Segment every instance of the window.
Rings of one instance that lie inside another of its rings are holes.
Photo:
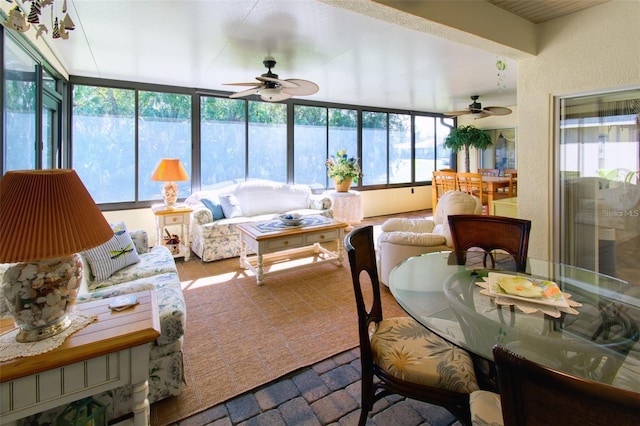
[[[11,39],[5,36],[4,55],[4,129],[3,140],[4,170],[38,169],[36,127],[36,120],[38,116],[36,112],[36,62]]]
[[[249,101],[248,140],[248,178],[266,179],[283,182],[287,182],[287,117],[286,104],[273,103],[254,101]]]
[[[327,158],[327,108],[310,106],[294,105],[294,182],[309,185],[316,188],[324,188],[326,184],[326,169],[325,162]]]
[[[362,181],[363,185],[387,184],[387,126],[388,118],[387,113],[363,111],[362,116],[362,153],[361,164],[363,175]]]
[[[135,202],[136,198],[135,178],[136,174],[135,95],[135,90],[75,85],[73,91],[72,124],[72,165],[97,203]]]
[[[187,95],[156,92],[140,91],[138,106],[138,185],[139,191],[138,200],[144,201],[162,199],[161,187],[163,183],[155,182],[150,179],[156,167],[162,158],[179,158],[190,176],[191,164],[191,97]],[[177,182],[179,198],[186,198],[191,192],[191,185],[190,181]]]
[[[389,114],[389,183],[410,183],[412,180],[412,143],[411,116],[407,114]]]
[[[245,178],[246,174],[245,166],[246,150],[246,101],[238,99],[228,99],[202,96],[201,101],[201,116],[200,120],[201,148],[200,172],[201,176],[201,189],[212,188],[221,183]]]

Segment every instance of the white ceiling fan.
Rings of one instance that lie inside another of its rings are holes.
[[[482,118],[490,116],[498,116],[507,115],[512,113],[511,109],[505,107],[501,107],[493,106],[482,108],[482,104],[477,101],[480,96],[476,95],[471,96],[472,102],[465,110],[454,111],[443,113],[447,116],[454,117],[470,114],[476,119]]]
[[[278,75],[270,70],[275,67],[276,63],[275,58],[268,57],[262,62],[269,71],[255,78],[259,82],[237,83],[227,83],[224,85],[239,86],[254,86],[249,89],[231,94],[229,98],[237,98],[259,93],[263,101],[274,102],[285,100],[295,96],[307,96],[316,93],[319,89],[318,85],[310,81],[301,79],[279,79]]]

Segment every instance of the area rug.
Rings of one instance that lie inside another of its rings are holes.
[[[347,259],[341,267],[332,263],[313,265],[314,256],[301,260],[288,259],[270,267],[275,270],[299,261],[307,264],[300,269],[266,277],[263,286],[256,286],[255,275],[238,268],[238,258],[206,263],[195,260],[177,263],[187,305],[187,325],[184,344],[184,357],[186,381],[181,395],[151,404],[151,418],[153,426],[169,425],[292,372],[358,346],[357,321],[354,295]],[[387,288],[382,286],[384,316],[404,315]]]

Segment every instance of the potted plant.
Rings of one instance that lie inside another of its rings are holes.
[[[357,183],[361,174],[361,169],[357,159],[353,157],[348,156],[345,150],[339,150],[335,156],[331,156],[326,162],[327,172],[328,177],[332,178],[337,191],[340,192],[347,192],[352,182]]]
[[[469,147],[473,147],[479,150],[488,148],[492,143],[490,136],[488,134],[472,125],[462,126],[453,129],[445,139],[444,143],[444,147],[451,149],[455,153],[457,153],[464,148],[465,154],[465,170],[468,174],[470,170]]]

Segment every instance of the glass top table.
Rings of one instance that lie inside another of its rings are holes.
[[[640,287],[614,278],[572,266],[528,258],[526,274],[486,267],[478,261],[478,252],[468,252],[466,265],[458,265],[453,252],[437,252],[409,258],[395,267],[389,275],[389,286],[393,295],[404,310],[421,324],[447,340],[488,361],[492,361],[492,346],[499,344],[533,361],[576,376],[640,392],[640,349],[638,325],[640,321]],[[562,313],[556,318],[541,312],[525,313],[516,306],[497,305],[494,298],[480,293],[482,289],[477,283],[485,279],[491,271],[556,282],[562,291],[583,305],[575,308],[578,314]]]

